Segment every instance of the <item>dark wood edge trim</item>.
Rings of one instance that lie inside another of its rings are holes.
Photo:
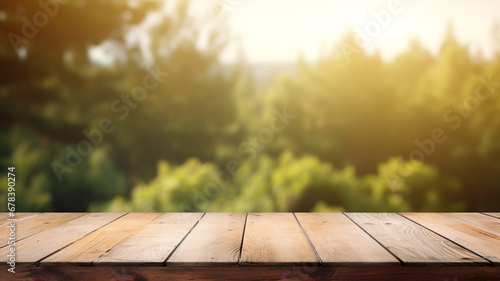
[[[500,267],[489,266],[471,267],[465,266],[461,267],[449,266],[439,267],[397,266],[381,267],[377,266],[369,267],[356,267],[352,266],[342,267],[318,266],[258,267],[243,267],[239,266],[231,267],[127,267],[16,267],[16,274],[7,271],[8,267],[0,266],[0,276],[1,280],[64,280],[85,280],[89,281],[108,280],[229,280],[366,280],[407,280],[411,281],[432,280],[440,281],[473,280],[497,280],[500,275]]]

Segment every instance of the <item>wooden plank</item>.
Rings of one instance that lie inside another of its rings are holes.
[[[17,221],[21,221],[23,220],[30,219],[38,215],[43,214],[41,213],[23,212],[15,213],[15,215],[14,217],[10,217],[9,213],[7,213],[3,212],[5,213],[0,213],[0,227],[3,227],[9,223],[8,219],[17,219]]]
[[[3,221],[5,221],[10,218],[9,212],[0,212],[0,222],[1,220],[3,224]]]
[[[95,231],[85,236],[69,246],[41,261],[40,265],[48,266],[51,265],[89,265],[121,241],[147,224],[156,218],[160,216],[160,213],[130,213]]]
[[[18,221],[27,219],[40,215],[44,213],[36,212],[16,212],[14,218],[20,220]]]
[[[321,260],[324,264],[338,266],[360,265],[377,266],[399,265],[400,263],[394,256],[380,245],[342,213],[295,213],[296,217],[319,255]]]
[[[413,265],[478,265],[482,264],[487,265],[488,261],[470,252],[425,228],[414,223],[398,214],[392,213],[347,213],[346,215],[362,228],[387,249],[395,255],[406,264]]]
[[[137,232],[133,233],[115,246],[110,250],[95,260],[94,265],[99,266],[111,265],[115,266],[131,264],[144,266],[149,265],[161,265],[186,235],[194,226],[204,213],[166,213],[161,215],[146,225]]]
[[[269,266],[276,265],[283,266],[292,264],[309,263],[320,263],[307,239],[292,213],[249,213],[245,229],[240,265],[264,265]]]
[[[489,212],[487,213],[483,213],[485,214],[493,217],[500,218],[500,211],[499,213],[493,212]]]
[[[239,257],[246,215],[245,213],[207,213],[186,238],[174,253],[167,261],[167,266],[174,265],[192,266],[199,265],[209,266],[232,265],[237,265]]]
[[[7,224],[6,223],[8,218],[9,219],[17,219],[19,220],[39,214],[41,214],[42,213],[26,212],[18,212],[14,213],[14,217],[12,217],[10,216],[10,212],[0,212],[0,221],[1,225]]]
[[[47,256],[77,240],[91,232],[123,215],[118,213],[92,213],[80,217],[36,234],[29,237],[16,244],[16,264],[32,265]],[[6,263],[9,247],[0,248],[0,263]]]
[[[43,280],[77,280],[81,281],[136,280],[217,280],[223,281],[246,280],[311,280],[315,281],[340,280],[348,280],[371,281],[375,280],[394,281],[404,280],[409,281],[462,281],[497,280],[500,275],[500,267],[486,266],[452,266],[434,267],[404,266],[362,267],[330,267],[322,266],[278,267],[244,267],[240,266],[210,267],[201,266],[188,268],[182,267],[161,267],[157,266],[141,267],[136,266],[122,267],[17,267],[15,276],[4,268],[0,268],[0,280],[38,281]]]
[[[16,223],[16,241],[22,240],[35,234],[46,230],[74,219],[82,216],[87,213],[46,213],[33,217],[33,216],[25,220],[21,220]],[[0,237],[7,237],[9,230],[6,226],[5,228],[0,229]],[[7,241],[1,241],[5,243],[0,244],[3,247],[7,245]]]
[[[406,217],[457,243],[470,250],[495,263],[500,263],[500,220],[478,213],[401,213]]]

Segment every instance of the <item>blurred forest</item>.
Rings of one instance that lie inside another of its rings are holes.
[[[180,1],[172,14],[147,21],[162,7],[159,1],[136,1],[131,6],[125,1],[75,1],[41,8],[37,1],[20,0],[0,2],[0,120],[0,182],[7,183],[7,167],[16,166],[16,206],[18,211],[399,211],[475,211],[498,210],[500,197],[500,50],[491,60],[471,53],[467,46],[457,43],[450,25],[438,55],[433,55],[415,40],[408,44],[408,49],[388,63],[377,54],[370,55],[357,47],[353,32],[346,31],[342,46],[355,46],[348,60],[334,45],[329,53],[312,65],[297,59],[293,74],[280,75],[266,87],[257,87],[255,70],[243,59],[232,65],[222,64],[220,54],[231,40],[230,31],[216,16],[210,15],[203,19],[193,19],[188,15],[189,1]],[[109,61],[92,60],[90,51],[98,46],[106,51]],[[7,210],[7,188],[1,188],[1,210]],[[141,32],[139,41],[130,36],[148,21],[149,27]],[[201,33],[200,25],[213,27],[209,34]],[[39,10],[46,14],[46,24],[43,16],[31,18]],[[31,20],[31,27],[23,18]]]

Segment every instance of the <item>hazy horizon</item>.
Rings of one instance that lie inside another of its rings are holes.
[[[311,62],[316,61],[322,53],[327,53],[339,43],[348,30],[358,28],[363,31],[370,22],[376,20],[372,13],[378,13],[382,10],[388,10],[391,1],[352,1],[348,2],[315,0],[287,2],[283,0],[261,1],[226,1],[214,5],[222,9],[226,23],[237,42],[232,44],[222,56],[222,61],[227,62],[236,61],[240,47],[249,63],[294,62],[300,55],[306,61]],[[471,54],[476,54],[479,50],[485,58],[491,58],[495,51],[493,45],[492,31],[494,22],[500,23],[500,9],[491,9],[494,1],[441,1],[437,3],[432,1],[415,1],[401,0],[399,4],[399,13],[392,14],[387,26],[382,26],[378,35],[368,37],[370,41],[364,49],[370,54],[379,49],[384,60],[390,59],[406,50],[411,39],[416,39],[436,56],[448,25],[452,23],[455,35],[460,44],[469,44]],[[500,38],[498,30],[496,39]]]

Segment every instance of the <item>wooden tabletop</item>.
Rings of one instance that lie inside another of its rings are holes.
[[[209,279],[232,280],[238,279],[257,280],[268,279],[313,280],[375,280],[380,278],[414,280],[500,280],[500,213],[19,213],[13,218],[6,213],[0,213],[1,224],[0,235],[0,279],[15,277],[21,280],[123,280]],[[10,232],[7,219],[16,219],[16,275],[7,271],[10,247],[7,243]]]

